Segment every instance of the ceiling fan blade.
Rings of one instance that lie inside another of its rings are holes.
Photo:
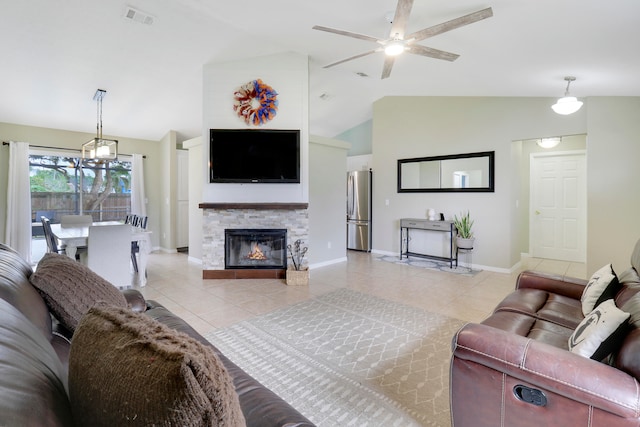
[[[363,57],[380,51],[383,49],[379,48],[374,50],[360,54],[341,60],[327,65],[323,66],[323,68],[329,68],[343,63],[349,61]]]
[[[405,40],[413,42],[420,41],[452,30],[493,16],[492,8],[490,7],[446,22],[434,26],[417,31],[405,37]]]
[[[377,38],[366,35],[361,34],[342,30],[335,29],[327,27],[317,25],[312,27],[312,29],[323,31],[336,34],[345,36],[373,42],[380,43],[382,42]]]
[[[409,45],[407,49],[408,52],[411,53],[438,59],[449,61],[455,61],[460,55],[440,50],[419,45]]]
[[[414,0],[398,0],[398,1],[390,33],[390,38],[396,38],[403,39],[406,27],[413,3]]]
[[[392,68],[394,64],[395,58],[394,56],[386,56],[381,77],[381,79],[385,79],[389,77],[391,73]]]

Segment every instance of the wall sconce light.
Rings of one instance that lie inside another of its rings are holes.
[[[94,95],[93,100],[98,102],[97,113],[96,137],[88,141],[82,145],[82,159],[97,159],[116,160],[118,153],[118,140],[104,139],[102,136],[102,103],[103,99],[106,94],[106,90],[98,89]]]
[[[553,148],[560,144],[563,138],[559,137],[551,137],[549,138],[544,138],[538,139],[536,142],[539,147],[547,149]]]
[[[577,100],[577,98],[570,96],[569,91],[569,86],[571,82],[576,80],[576,78],[572,76],[568,76],[563,79],[567,81],[567,85],[565,93],[565,96],[557,100],[556,104],[552,105],[552,109],[558,114],[564,115],[568,115],[574,113],[580,109],[583,104],[583,102]]]

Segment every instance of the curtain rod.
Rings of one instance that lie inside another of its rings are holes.
[[[77,152],[81,152],[83,150],[78,149],[59,147],[52,147],[48,146],[36,145],[29,144],[29,147],[40,148],[48,149],[61,150]],[[10,142],[3,141],[2,144],[4,146],[8,146]],[[121,153],[120,154],[127,156],[132,156],[131,154]],[[146,159],[146,155],[143,155],[143,158]]]

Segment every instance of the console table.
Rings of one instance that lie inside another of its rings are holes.
[[[425,219],[402,218],[400,222],[401,233],[400,238],[400,260],[405,256],[414,256],[449,261],[451,269],[453,266],[453,261],[457,265],[457,253],[454,248],[454,238],[456,234],[456,230],[453,221],[433,221]],[[427,230],[448,233],[450,248],[449,257],[438,256],[411,252],[410,247],[410,229]]]

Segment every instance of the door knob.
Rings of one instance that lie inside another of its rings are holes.
[[[536,210],[535,213],[536,215],[540,215],[542,213],[540,211]]]

